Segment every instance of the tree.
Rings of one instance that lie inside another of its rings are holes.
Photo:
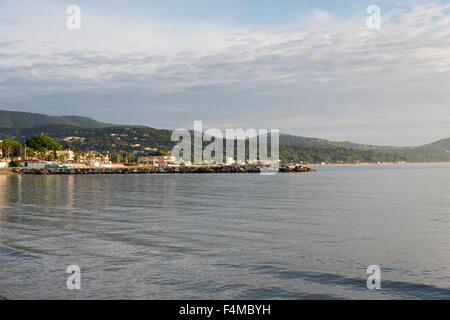
[[[35,150],[31,148],[27,148],[26,151],[26,156],[29,157],[33,158],[37,156],[36,152]]]
[[[22,144],[20,142],[9,139],[5,139],[4,141],[3,139],[2,146],[3,154],[7,155],[5,156],[9,158],[12,152],[14,155],[14,150],[17,157],[19,154],[19,150],[22,146]]]
[[[30,138],[26,141],[26,145],[31,148],[39,151],[42,153],[49,151],[54,151],[61,150],[61,145],[53,139],[47,136],[43,135],[39,136],[38,136]]]
[[[110,156],[110,160],[115,163],[118,163],[122,161],[122,157],[112,149],[109,149]]]
[[[133,154],[128,152],[124,152],[122,156],[122,159],[124,159],[125,164],[136,162],[137,158],[136,160],[135,154],[134,156]]]
[[[20,164],[18,160],[12,160],[9,164],[8,166],[11,167],[20,167]]]
[[[82,153],[82,150],[79,148],[68,142],[63,142],[63,146],[62,144],[63,149],[69,149],[73,151],[75,153],[80,152],[78,153]]]
[[[77,164],[80,160],[82,153],[77,151],[76,153],[75,151],[74,160]]]

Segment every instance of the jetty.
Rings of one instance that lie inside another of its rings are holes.
[[[18,174],[47,175],[75,175],[79,174],[83,175],[102,174],[162,174],[177,173],[181,174],[196,173],[253,173],[270,172],[270,168],[253,165],[202,165],[200,166],[178,166],[156,167],[109,167],[91,168],[87,167],[71,168],[46,168],[34,169],[17,167],[19,168],[11,168],[11,172]],[[314,172],[314,169],[298,164],[279,165],[278,172]]]

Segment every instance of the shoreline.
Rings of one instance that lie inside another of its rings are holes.
[[[450,164],[450,162],[414,162],[396,163],[391,162],[387,163],[357,163],[359,164],[353,163],[328,163],[324,164],[318,163],[311,163],[305,164],[305,166],[316,167],[337,166],[391,166],[395,165],[399,166],[412,165],[424,165],[431,164],[429,165],[444,164]]]
[[[117,167],[87,167],[65,168],[32,169],[28,168],[0,168],[0,175],[31,174],[147,174],[170,173],[178,173],[182,174],[187,173],[261,173],[261,167],[254,165],[233,165],[229,166],[207,165],[201,165],[197,166],[193,166],[179,167],[180,166],[158,167],[132,166],[128,167],[123,166]],[[322,164],[318,163],[306,164],[280,165],[279,172],[315,172],[317,168],[324,167],[340,166],[345,167],[372,166],[397,166],[420,165],[441,165],[450,164],[450,162],[407,162],[403,163],[330,163]]]
[[[11,170],[14,168],[0,168],[0,175],[10,175],[15,173]]]

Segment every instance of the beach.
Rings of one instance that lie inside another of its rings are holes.
[[[15,173],[11,170],[14,168],[0,168],[0,174],[13,174]]]

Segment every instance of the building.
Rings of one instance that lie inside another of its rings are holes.
[[[70,162],[74,161],[75,157],[75,155],[73,151],[69,149],[66,150],[56,151],[56,154],[58,158],[60,157],[64,157],[64,161],[66,161]]]
[[[19,162],[21,167],[24,167],[30,169],[42,169],[46,167],[47,162],[39,160],[20,160]]]
[[[101,154],[95,151],[88,151],[90,152],[81,155],[80,157],[80,161],[92,161],[90,160],[96,161],[102,163],[110,163],[110,156],[108,153],[104,154]]]
[[[89,160],[86,162],[87,166],[92,167],[100,167],[102,166],[101,162],[94,160]]]
[[[63,141],[70,142],[74,141],[79,142],[83,142],[87,139],[85,138],[74,136],[69,136],[64,138],[63,137]]]
[[[175,160],[175,158],[171,156],[143,156],[145,157],[140,157],[138,158],[138,162],[139,164],[148,165],[157,165],[165,163],[173,163]]]

